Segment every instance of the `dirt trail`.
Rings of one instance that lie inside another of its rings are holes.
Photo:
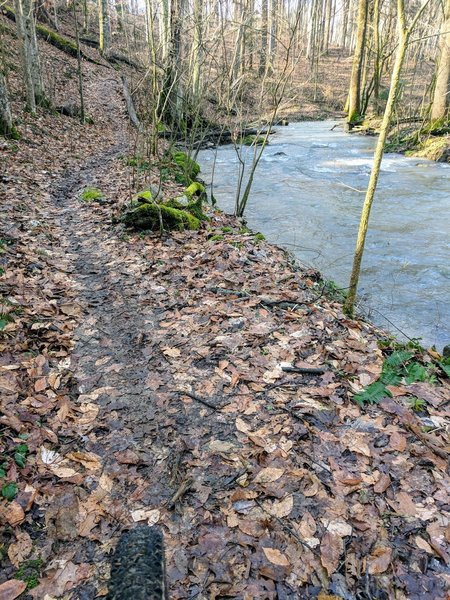
[[[217,213],[200,231],[139,238],[110,223],[116,200],[128,191],[122,156],[128,153],[128,135],[119,81],[103,76],[90,78],[86,90],[105,129],[105,139],[81,167],[71,167],[29,213],[17,208],[14,234],[19,254],[17,275],[6,265],[7,283],[29,313],[10,325],[11,340],[17,330],[17,352],[4,360],[0,385],[9,393],[2,422],[15,432],[24,431],[16,413],[29,423],[30,469],[10,470],[22,489],[29,480],[35,485],[34,505],[25,499],[27,514],[12,502],[0,505],[8,518],[21,516],[14,538],[44,560],[38,587],[31,591],[35,599],[50,597],[89,600],[106,594],[110,554],[121,532],[137,522],[159,523],[165,534],[171,600],[231,598],[263,600],[339,597],[347,600],[398,598],[444,600],[448,581],[448,462],[444,458],[447,381],[397,386],[395,399],[385,398],[380,406],[360,408],[352,401],[353,393],[379,377],[383,361],[374,327],[343,317],[340,303],[321,295],[313,272],[299,270],[284,251],[247,232],[236,219]],[[417,436],[424,424],[407,405],[411,395],[427,400],[426,423],[436,426],[436,434]],[[91,185],[105,191],[105,202],[81,202],[80,192]],[[34,306],[25,292],[39,284],[42,293]],[[51,187],[45,170],[36,186]],[[75,346],[68,356],[75,321]],[[86,143],[98,144],[98,130]],[[16,573],[10,563],[7,578],[12,580]]]

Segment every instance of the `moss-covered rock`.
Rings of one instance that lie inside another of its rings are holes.
[[[190,157],[186,153],[179,151],[174,151],[172,154],[172,158],[173,162],[177,165],[179,172],[177,177],[176,175],[176,181],[188,185],[195,181],[196,178],[200,172],[200,166]]]
[[[249,135],[242,138],[241,137],[240,144],[248,146],[267,145],[268,141],[265,136],[251,135]]]
[[[185,193],[188,197],[195,197],[193,196],[203,197],[206,195],[205,186],[199,182],[196,181],[192,183],[186,188]]]
[[[191,230],[197,230],[200,226],[200,220],[192,214],[186,210],[179,209],[165,204],[161,204],[144,202],[133,204],[125,213],[122,218],[123,223],[129,227],[140,230],[151,230],[156,231],[161,230],[175,230],[182,231],[186,229]]]
[[[203,212],[202,205],[202,197],[193,200],[185,195],[180,197],[172,199],[165,202],[165,206],[177,209],[186,211],[201,221],[209,219]]]

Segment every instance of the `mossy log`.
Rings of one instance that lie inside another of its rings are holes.
[[[145,202],[132,207],[126,212],[122,218],[123,223],[129,227],[140,230],[150,230],[154,231],[163,230],[175,230],[179,231],[200,229],[200,220],[186,210],[174,208],[166,204],[161,204]]]
[[[62,36],[56,32],[41,24],[37,23],[36,26],[36,34],[50,44],[72,57],[77,58],[77,47],[75,43],[68,39]],[[15,12],[9,5],[3,5],[1,8],[2,13],[11,20],[15,22]],[[80,49],[80,53],[82,58],[87,61],[97,65],[104,66],[104,65],[90,58]]]

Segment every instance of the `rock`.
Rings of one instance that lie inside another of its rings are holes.
[[[186,229],[191,230],[197,230],[200,226],[200,220],[192,214],[181,208],[176,208],[163,204],[150,203],[144,202],[134,205],[123,215],[122,220],[126,226],[140,230],[151,230],[155,231],[164,230],[175,230],[182,231]]]

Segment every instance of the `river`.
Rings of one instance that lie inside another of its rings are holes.
[[[371,217],[360,282],[359,295],[366,312],[374,323],[400,336],[400,331],[412,338],[421,338],[423,345],[441,348],[450,342],[450,165],[387,153],[383,160],[380,178]],[[293,252],[302,264],[319,269],[325,277],[333,280],[340,286],[347,288],[364,192],[368,182],[376,138],[347,134],[335,121],[297,123],[278,128],[265,149],[257,170],[245,216],[251,228],[262,232],[270,242],[280,244]],[[239,163],[233,146],[222,146],[215,150],[202,150],[198,157],[204,179],[210,184],[214,167],[213,189],[219,208],[233,213]],[[253,148],[245,148],[247,164],[251,163]]]

